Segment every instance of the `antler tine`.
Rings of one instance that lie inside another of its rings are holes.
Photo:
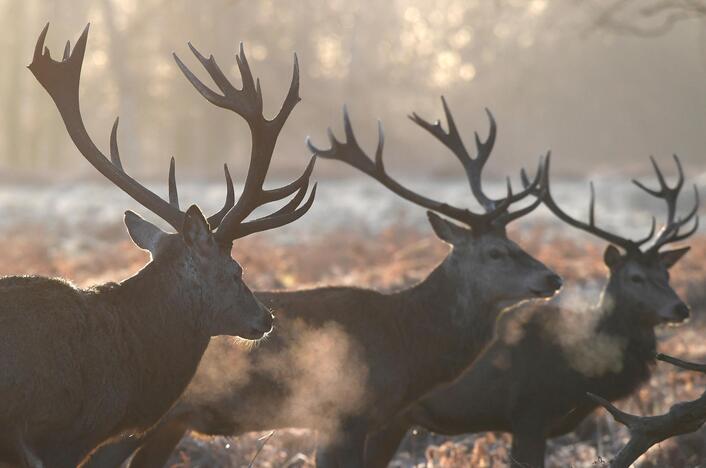
[[[641,239],[634,241],[637,246],[641,246],[649,241],[654,235],[656,231],[656,219],[653,215],[651,218],[651,227],[649,232],[647,236],[646,236]]]
[[[176,208],[179,209],[179,203],[178,192],[175,177],[175,160],[173,156],[170,161],[169,178],[168,182],[169,192],[169,203]]]
[[[506,225],[513,221],[522,217],[530,213],[536,209],[540,205],[542,201],[540,198],[536,198],[535,201],[525,207],[515,211],[506,213],[500,217],[504,225]]]
[[[595,189],[593,181],[589,182],[590,191],[589,214],[589,223],[591,226],[595,226]]]
[[[551,154],[548,153],[543,163],[542,187],[540,193],[540,197],[549,210],[566,223],[630,251],[638,250],[638,246],[636,242],[609,232],[596,226],[595,221],[595,190],[591,188],[591,196],[589,204],[589,222],[587,223],[578,220],[572,217],[562,210],[555,201],[551,193],[550,178]]]
[[[633,178],[633,183],[646,192],[655,197],[664,199],[666,201],[668,210],[667,221],[667,225],[671,225],[674,221],[676,214],[676,206],[678,197],[684,182],[684,176],[682,167],[678,157],[675,153],[673,156],[678,170],[678,180],[674,187],[669,187],[662,172],[653,156],[649,157],[656,174],[660,186],[659,190],[650,189],[639,181]]]
[[[523,187],[525,191],[530,191],[533,195],[537,195],[540,193],[541,189],[540,183],[542,178],[543,171],[543,167],[545,163],[546,158],[550,157],[552,151],[547,151],[546,155],[540,155],[536,172],[535,177],[531,183],[524,167],[520,169],[520,177]]]
[[[699,226],[699,216],[694,217],[694,222],[691,228],[687,231],[683,233],[679,232],[681,227],[685,224],[680,222],[680,226],[673,230],[673,234],[659,244],[655,244],[651,247],[651,251],[656,251],[662,246],[668,243],[674,243],[679,242],[686,239],[692,235],[698,230]]]
[[[227,228],[223,231],[225,224],[238,205],[236,204],[225,216],[217,233],[224,232],[219,239],[232,240],[241,238],[253,233],[276,228],[297,220],[309,210],[313,204],[317,185],[314,185],[306,202],[300,206],[300,204],[307,192],[315,163],[317,157],[313,155],[303,173],[294,181],[284,186],[269,190],[260,190],[261,200],[256,200],[254,209],[269,202],[282,199],[294,192],[295,196],[290,201],[273,213],[251,221],[234,223],[235,228]],[[242,195],[239,201],[244,199]]]
[[[482,185],[482,172],[492,152],[497,136],[497,125],[494,117],[490,109],[485,109],[489,122],[489,131],[485,141],[482,141],[478,133],[474,131],[474,137],[476,148],[476,158],[471,158],[461,138],[446,99],[442,96],[442,104],[449,131],[444,131],[439,120],[433,124],[423,119],[416,113],[410,115],[411,120],[434,136],[456,156],[464,168],[473,195],[483,208],[488,216],[488,220],[504,225],[527,214],[537,207],[539,203],[534,203],[512,214],[506,212],[510,205],[525,198],[533,192],[540,180],[540,172],[536,174],[534,181],[517,193],[513,194],[511,186],[508,180],[506,197],[498,199],[492,199],[484,193]]]
[[[224,169],[227,192],[226,199],[222,208],[216,213],[212,215],[207,219],[209,226],[212,230],[217,228],[225,215],[235,204],[234,185],[228,169],[227,164],[224,164]],[[169,177],[168,183],[169,187],[169,199],[170,203],[177,208],[179,208],[178,192],[175,177],[175,160],[172,156],[170,164]]]
[[[122,162],[121,162],[117,140],[117,133],[119,122],[119,117],[116,117],[111,131],[110,140],[110,158],[112,163],[121,170],[123,170]]]
[[[677,242],[685,239],[689,237],[695,233],[698,230],[699,226],[699,222],[700,220],[698,216],[694,218],[694,222],[692,228],[688,231],[682,234],[678,234],[673,237],[670,241],[671,242]]]
[[[412,113],[409,117],[412,121],[430,133],[453,153],[462,165],[466,173],[472,193],[488,214],[497,208],[498,200],[494,200],[485,195],[482,189],[482,171],[492,151],[497,133],[497,125],[491,112],[486,108],[486,112],[490,122],[489,135],[483,143],[477,132],[474,133],[477,152],[476,159],[471,158],[464,144],[458,131],[452,114],[445,98],[441,96],[442,104],[449,131],[444,131],[439,120],[435,121],[433,124],[420,117],[417,113]]]
[[[290,202],[281,209],[270,215],[251,221],[239,224],[237,229],[233,235],[235,239],[241,238],[253,233],[273,229],[290,223],[302,217],[312,206],[316,194],[317,184],[314,184],[307,201],[302,205],[295,209],[296,204]],[[301,201],[302,198],[295,196],[292,200]],[[305,194],[305,190],[301,189],[299,193]]]
[[[653,156],[649,156],[660,187],[657,191],[646,186],[638,180],[633,179],[633,183],[641,189],[654,197],[664,200],[667,205],[667,218],[665,223],[653,244],[648,251],[655,253],[663,246],[667,244],[677,242],[686,239],[698,229],[698,217],[696,216],[700,202],[698,190],[694,185],[695,202],[691,211],[684,217],[680,219],[676,218],[678,199],[685,180],[682,166],[678,156],[674,153],[673,158],[677,167],[678,177],[677,181],[673,187],[668,186],[662,171]],[[688,224],[693,219],[695,219],[694,224],[690,230],[685,233],[680,233],[681,228]]]
[[[317,156],[326,159],[331,159],[338,160],[347,164],[374,178],[382,183],[382,179],[384,179],[384,166],[382,162],[382,154],[384,146],[384,133],[381,122],[378,122],[378,140],[376,152],[376,164],[369,158],[360,147],[355,137],[350,120],[348,110],[345,104],[342,111],[343,117],[344,130],[346,137],[346,141],[342,142],[337,139],[331,128],[327,128],[327,134],[331,146],[327,151],[316,146],[311,142],[311,138],[307,135],[306,144],[310,151]]]
[[[382,123],[378,121],[378,139],[374,162],[359,146],[353,130],[347,108],[343,106],[343,123],[346,139],[342,142],[337,139],[329,127],[328,132],[330,146],[327,150],[315,146],[308,137],[306,143],[312,153],[323,158],[341,161],[368,175],[399,196],[411,202],[464,223],[476,229],[501,226],[530,212],[537,204],[518,211],[508,216],[507,209],[511,204],[526,196],[538,185],[540,178],[539,171],[530,187],[514,195],[508,178],[507,184],[507,196],[493,202],[492,210],[486,203],[485,213],[479,214],[428,198],[410,190],[388,175],[385,169],[383,159],[384,137]],[[479,164],[481,169],[490,153],[495,137],[495,123],[492,115],[488,112],[491,122],[491,130],[485,143],[479,143],[479,157],[475,160],[471,160],[462,143],[451,113],[444,99],[442,99],[449,128],[448,132],[443,130],[439,121],[432,124],[413,113],[408,117],[414,122],[425,129],[453,151],[465,168],[470,164]],[[479,185],[471,182],[472,189]],[[480,172],[473,168],[472,173]]]
[[[208,222],[211,229],[217,229],[226,213],[235,205],[235,196],[234,185],[227,164],[223,165],[227,191],[226,199],[223,206],[219,211],[208,218]]]
[[[221,216],[220,226],[216,234],[220,241],[227,242],[259,230],[269,229],[278,222],[285,224],[287,219],[295,220],[294,213],[301,215],[306,211],[298,212],[290,202],[277,212],[277,216],[263,218],[261,222],[242,223],[256,208],[265,204],[285,198],[297,192],[306,191],[314,164],[313,157],[301,176],[289,184],[273,189],[265,190],[263,186],[272,158],[277,138],[287,118],[299,101],[299,69],[297,56],[294,54],[293,74],[289,89],[279,112],[271,121],[263,115],[263,98],[259,79],[254,78],[241,42],[235,59],[242,79],[242,89],[237,89],[227,78],[211,54],[207,59],[189,42],[189,48],[210,76],[221,93],[215,91],[206,85],[174,54],[175,61],[187,79],[201,95],[214,105],[230,110],[241,116],[249,126],[252,139],[251,156],[242,194],[238,200],[226,214]],[[298,194],[293,200],[302,201],[303,197]]]
[[[529,195],[537,195],[542,176],[543,158],[540,157],[534,179],[530,183],[524,168],[520,170],[520,176],[524,189],[515,194],[510,193],[504,200],[508,202],[508,206],[527,197]],[[508,219],[503,214],[502,219]],[[518,219],[513,217],[509,220]]]
[[[531,194],[535,195],[535,201],[525,207],[513,212],[506,212],[500,217],[504,225],[505,225],[528,214],[536,209],[540,205],[542,201],[538,194],[540,190],[539,185],[541,178],[542,170],[544,162],[544,158],[540,156],[534,179],[531,183],[524,168],[521,169],[520,174],[521,179],[524,189],[519,195],[526,194]],[[518,197],[515,194],[513,198]]]
[[[62,61],[66,61],[69,58],[70,54],[71,47],[70,46],[70,40],[66,40],[68,41],[66,42],[63,54]]]
[[[490,122],[490,126],[488,136],[484,142],[481,142],[480,138],[477,132],[474,132],[474,138],[477,150],[477,155],[474,161],[475,170],[473,173],[476,179],[475,187],[477,187],[476,197],[482,197],[481,200],[485,199],[487,203],[494,206],[497,202],[491,199],[484,194],[482,190],[482,171],[491,153],[494,146],[497,134],[497,125],[493,115],[488,108],[484,108]]]
[[[382,123],[378,121],[378,141],[375,154],[375,162],[362,150],[358,143],[353,130],[347,108],[344,105],[343,110],[344,131],[347,139],[343,142],[337,139],[330,128],[327,130],[331,147],[327,149],[319,148],[312,143],[310,137],[305,140],[310,151],[317,156],[326,159],[338,160],[351,166],[368,175],[399,196],[411,202],[449,217],[465,223],[472,224],[480,220],[482,216],[423,196],[407,188],[388,175],[385,170],[383,161],[384,139],[384,133]]]
[[[609,401],[597,395],[590,392],[586,392],[586,395],[595,402],[604,407],[613,417],[617,421],[624,425],[629,427],[633,425],[639,421],[639,417],[625,412],[619,409],[615,406]]]
[[[422,118],[415,112],[408,116],[412,121],[430,133],[447,147],[459,160],[465,168],[472,160],[463,143],[457,128],[452,114],[448,106],[444,96],[441,99],[444,112],[447,122],[448,132],[444,131],[438,118],[433,124]]]
[[[665,362],[669,363],[673,365],[684,369],[698,372],[706,374],[706,364],[700,364],[687,361],[668,355],[662,353],[658,353],[655,359]]]
[[[49,25],[48,23],[40,34],[36,44],[32,62],[29,66],[30,70],[52,98],[63,120],[69,135],[79,151],[98,171],[139,203],[166,221],[177,230],[181,230],[184,214],[180,210],[146,188],[127,174],[123,169],[118,150],[117,139],[118,119],[113,126],[110,143],[111,150],[109,159],[99,150],[88,134],[81,115],[79,101],[79,82],[88,37],[89,25],[83,30],[72,51],[69,43],[64,49],[63,59],[59,61],[53,60],[48,49],[44,45]]]

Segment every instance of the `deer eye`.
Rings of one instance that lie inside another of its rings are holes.
[[[632,275],[631,278],[630,278],[633,283],[638,284],[644,284],[645,281],[643,277],[639,275]]]
[[[489,257],[492,259],[499,259],[503,257],[503,253],[501,250],[497,249],[491,249],[488,253]]]

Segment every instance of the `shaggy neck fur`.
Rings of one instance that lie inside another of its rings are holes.
[[[153,424],[173,403],[180,395],[192,377],[209,341],[209,337],[200,319],[205,311],[200,299],[199,285],[186,273],[185,260],[177,254],[165,255],[166,261],[150,263],[136,275],[119,284],[109,284],[92,290],[88,299],[96,305],[96,326],[110,326],[116,328],[110,332],[116,337],[112,353],[116,362],[114,368],[106,367],[108,371],[102,378],[122,380],[111,385],[125,389],[124,414],[113,431],[144,430]],[[116,369],[121,369],[125,374],[116,376]]]
[[[605,290],[597,311],[603,315],[597,325],[597,332],[625,339],[624,349],[621,355],[622,361],[621,371],[616,374],[612,373],[597,381],[604,397],[613,400],[628,395],[649,378],[651,373],[651,368],[655,361],[656,345],[656,338],[653,325],[645,322],[642,318],[645,314],[638,306],[624,302],[618,290],[610,285]]]

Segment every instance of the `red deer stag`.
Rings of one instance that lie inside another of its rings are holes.
[[[8,277],[0,280],[2,338],[0,342],[0,393],[3,402],[0,416],[3,432],[0,438],[0,461],[35,467],[75,468],[96,446],[117,435],[147,430],[174,404],[191,379],[212,335],[235,335],[257,340],[270,331],[274,320],[268,308],[255,298],[242,280],[242,269],[231,257],[232,242],[249,234],[283,225],[300,217],[312,206],[314,191],[301,207],[312,166],[294,183],[274,190],[262,190],[277,134],[299,97],[296,61],[291,89],[278,116],[270,122],[261,117],[261,90],[253,86],[250,71],[242,51],[238,60],[244,83],[243,90],[225,89],[226,97],[213,95],[210,100],[245,117],[253,130],[253,149],[244,190],[236,204],[227,169],[228,196],[224,208],[207,220],[194,204],[185,212],[180,211],[174,175],[174,160],[170,167],[169,202],[161,198],[130,177],[123,169],[117,146],[117,119],[110,138],[110,160],[100,152],[86,131],[79,108],[79,81],[87,40],[88,26],[72,50],[67,42],[62,61],[53,61],[47,48],[43,48],[48,24],[39,36],[30,70],[52,97],[77,149],[91,164],[127,194],[171,225],[178,233],[167,233],[128,210],[124,221],[135,244],[151,254],[151,262],[129,279],[81,290],[60,279],[37,277]],[[261,205],[294,194],[291,203],[274,215],[247,221],[248,214]]]
[[[249,362],[219,371],[214,383],[212,362],[220,362],[222,352],[213,343],[185,396],[146,439],[133,438],[106,449],[91,466],[117,466],[138,446],[130,467],[161,467],[187,429],[211,435],[233,435],[282,427],[307,427],[319,430],[320,436],[328,439],[318,455],[318,466],[362,467],[366,434],[379,428],[434,387],[459,376],[492,337],[499,304],[552,296],[561,286],[560,278],[506,237],[505,225],[535,209],[539,201],[510,213],[510,206],[528,196],[539,184],[540,172],[526,189],[514,195],[508,183],[507,196],[494,200],[481,189],[481,172],[490,155],[496,137],[496,124],[490,112],[490,135],[484,143],[476,136],[478,155],[472,159],[462,143],[449,109],[444,102],[449,132],[414,115],[411,119],[436,137],[459,158],[467,174],[472,193],[485,209],[481,214],[424,197],[404,187],[386,173],[382,165],[383,137],[381,129],[375,163],[358,146],[346,111],[343,118],[347,142],[340,142],[331,135],[331,149],[325,151],[308,144],[319,157],[339,160],[358,168],[403,198],[430,210],[428,216],[436,235],[453,246],[450,253],[426,279],[411,288],[391,294],[349,287],[331,287],[295,292],[257,292],[259,299],[276,311],[277,327],[272,335],[245,358]],[[464,224],[467,228],[438,217],[435,211]],[[309,343],[317,340],[324,343],[320,346]]]
[[[609,242],[604,259],[610,275],[599,302],[593,309],[578,312],[550,304],[516,307],[501,316],[497,337],[466,372],[453,384],[435,391],[377,434],[367,440],[366,466],[385,467],[410,426],[418,425],[438,433],[450,435],[484,431],[511,431],[513,435],[512,466],[543,467],[546,439],[572,431],[598,405],[585,396],[588,391],[613,401],[626,397],[648,379],[654,362],[656,343],[654,329],[659,324],[681,322],[689,316],[689,309],[670,286],[668,270],[688,251],[688,247],[659,252],[661,247],[687,238],[695,232],[697,225],[698,192],[694,208],[682,219],[676,219],[677,199],[684,181],[681,165],[675,155],[679,176],[676,186],[669,188],[657,164],[653,161],[660,187],[658,191],[634,182],[650,194],[665,200],[668,208],[667,221],[653,244],[644,251],[640,249],[654,235],[654,222],[649,236],[639,241],[626,239],[595,226],[594,195],[592,189],[588,224],[574,219],[560,209],[551,194],[549,183],[549,158],[545,160],[541,195],[547,207],[564,222]],[[695,224],[687,233],[679,231],[693,219]]]

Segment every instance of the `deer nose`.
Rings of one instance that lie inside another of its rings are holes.
[[[273,327],[274,318],[270,311],[263,308],[262,313],[261,319],[255,327],[257,331],[263,334],[269,333]]]
[[[673,310],[676,317],[680,320],[684,320],[688,318],[690,314],[690,307],[683,303],[680,303],[675,306]]]
[[[554,273],[550,273],[546,278],[546,281],[548,285],[551,289],[555,291],[559,290],[562,286],[563,285],[563,281],[560,276]]]

